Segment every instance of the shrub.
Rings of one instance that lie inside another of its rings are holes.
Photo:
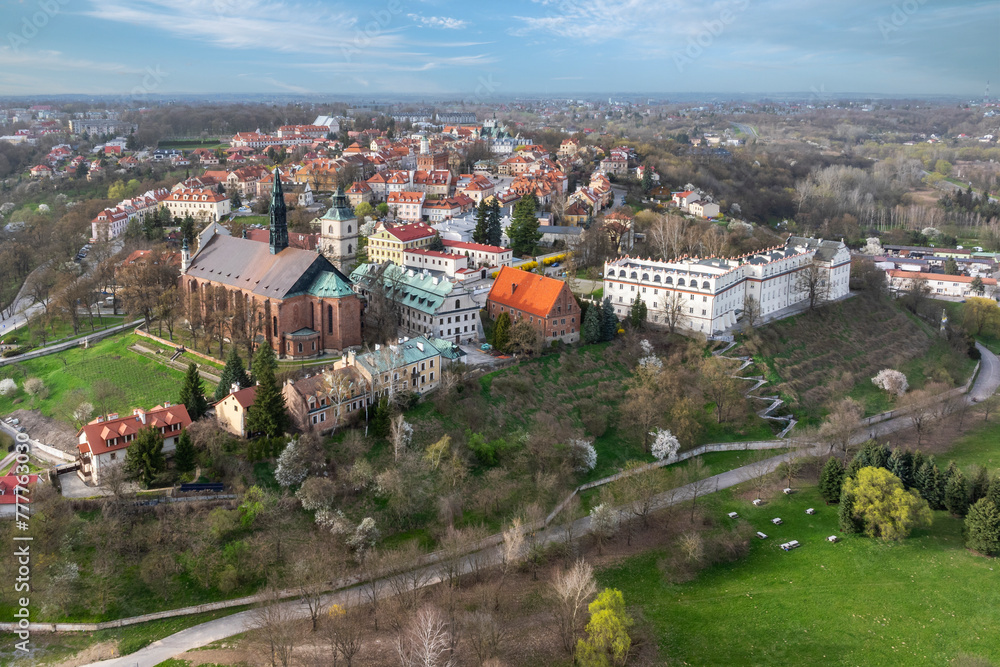
[[[33,397],[40,395],[45,388],[44,383],[40,378],[30,378],[24,381],[24,390]]]
[[[15,391],[16,391],[17,387],[15,380],[10,378],[6,378],[0,381],[0,395],[5,396],[9,395]]]

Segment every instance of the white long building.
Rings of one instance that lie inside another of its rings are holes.
[[[844,242],[790,236],[784,245],[733,258],[698,258],[686,257],[667,262],[625,256],[606,263],[604,269],[604,295],[610,298],[619,317],[625,317],[638,297],[646,303],[648,321],[662,324],[668,321],[667,315],[672,304],[680,305],[679,328],[708,335],[725,330],[735,325],[744,308],[745,298],[751,295],[759,304],[761,317],[768,318],[778,311],[808,301],[808,291],[798,273],[814,262],[820,269],[820,284],[826,300],[835,300],[848,295],[851,257]]]

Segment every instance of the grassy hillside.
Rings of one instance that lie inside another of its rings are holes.
[[[929,381],[937,381],[956,386],[965,382],[975,363],[965,355],[955,350],[930,327],[889,300],[873,300],[857,297],[762,327],[753,333],[744,344],[744,352],[753,355],[778,391],[783,395],[796,415],[807,422],[819,420],[830,403],[848,395],[862,402],[870,415],[892,407],[884,393],[871,384],[870,379],[879,371],[886,368],[901,370],[906,374],[911,388],[921,388]]]
[[[723,492],[710,498],[716,520],[726,521],[726,512],[736,511],[756,529],[769,534],[768,540],[754,540],[749,556],[734,563],[715,566],[701,573],[695,581],[678,585],[666,583],[657,564],[665,553],[656,551],[632,558],[600,575],[600,584],[621,589],[628,603],[641,606],[644,619],[655,628],[663,654],[682,664],[711,665],[860,665],[943,665],[962,652],[1000,661],[1000,649],[994,629],[1000,621],[1000,574],[993,559],[980,558],[964,549],[961,520],[935,511],[933,525],[896,544],[849,535],[836,545],[824,541],[827,535],[838,534],[836,506],[825,506],[813,486],[798,494],[778,497],[760,508]],[[795,538],[803,545],[790,553],[783,552],[778,544]],[[783,517],[782,526],[771,525],[771,517]],[[816,515],[805,515],[806,507],[815,507]]]

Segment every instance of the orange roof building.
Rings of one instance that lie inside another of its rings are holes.
[[[580,308],[568,285],[562,281],[510,267],[502,267],[487,298],[487,312],[494,321],[504,312],[510,315],[512,322],[526,320],[538,333],[545,342],[560,340],[566,343],[578,342],[580,335]]]

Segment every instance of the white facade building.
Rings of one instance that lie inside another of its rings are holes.
[[[638,297],[646,303],[648,322],[664,324],[672,305],[680,308],[678,328],[711,335],[734,326],[743,310],[745,298],[750,295],[759,303],[761,317],[766,318],[777,311],[801,304],[809,299],[798,273],[815,262],[820,270],[820,281],[826,300],[836,300],[848,295],[851,257],[843,241],[829,241],[790,236],[785,245],[733,258],[683,258],[670,262],[624,257],[606,263],[604,271],[604,295],[610,298],[619,317],[625,316]]]

